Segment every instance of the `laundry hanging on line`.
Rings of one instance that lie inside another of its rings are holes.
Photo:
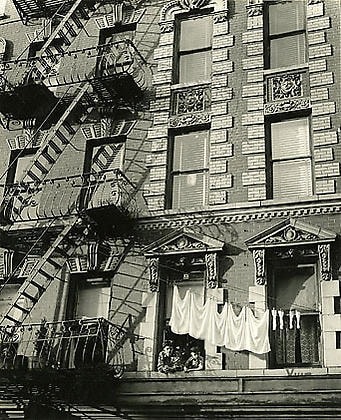
[[[178,334],[188,334],[197,339],[205,340],[210,343],[216,346],[224,346],[231,350],[238,351],[247,350],[253,353],[259,354],[263,354],[271,351],[270,346],[268,333],[269,327],[269,311],[267,310],[261,313],[259,317],[255,316],[250,308],[244,306],[240,313],[236,315],[230,303],[225,303],[221,313],[218,313],[216,303],[213,299],[209,299],[202,305],[202,296],[187,289],[184,299],[180,297],[178,287],[175,285],[173,294],[172,309],[171,316],[169,324],[173,333]]]

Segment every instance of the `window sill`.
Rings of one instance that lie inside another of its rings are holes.
[[[309,68],[309,64],[308,63],[304,63],[304,64],[285,67],[276,68],[272,69],[268,69],[264,70],[264,75],[272,75],[274,74],[288,72],[293,71],[306,70]]]
[[[171,86],[171,90],[178,90],[182,89],[199,87],[206,86],[211,84],[211,80],[203,80],[201,81],[200,81],[192,83],[182,83],[174,84]]]
[[[147,379],[152,380],[189,380],[189,378],[199,378],[203,379],[222,378],[230,379],[235,378],[258,377],[266,378],[273,377],[288,377],[315,376],[339,374],[341,373],[341,367],[329,368],[311,366],[313,367],[297,367],[270,369],[272,368],[260,369],[221,370],[210,370],[194,371],[189,373],[181,372],[166,375],[162,373],[151,371],[146,372],[142,371],[125,373],[123,379],[139,379],[143,380]]]

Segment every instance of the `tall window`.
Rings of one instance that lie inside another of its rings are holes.
[[[16,150],[11,153],[9,166],[6,183],[9,185],[14,183],[18,183],[24,175],[25,172],[33,161],[35,154],[37,149],[27,149],[25,150]]]
[[[268,8],[269,32],[269,42],[268,46],[269,56],[267,64],[269,68],[275,68],[303,64],[306,60],[305,19],[304,9],[305,5],[305,1],[294,1],[292,2],[281,2],[269,4]]]
[[[176,82],[181,83],[191,83],[209,79],[211,72],[211,59],[212,37],[212,18],[209,16],[205,16],[179,21],[178,53]]]
[[[278,266],[279,261],[276,262],[277,267],[273,268],[273,274],[270,284],[270,300],[269,305],[274,309],[283,311],[283,325],[278,324],[276,330],[271,332],[271,342],[272,340],[270,359],[272,367],[295,366],[309,366],[318,365],[320,361],[319,352],[319,327],[318,304],[319,299],[315,264],[304,264],[303,261]]]
[[[272,180],[272,192],[273,198],[282,198],[299,197],[312,195],[312,161],[310,140],[309,117],[295,118],[271,123],[270,127],[271,135],[271,158]]]
[[[172,208],[178,208],[198,206],[204,205],[206,201],[206,197],[208,174],[208,149],[209,135],[208,131],[198,131],[180,135],[175,135],[173,141],[173,156],[171,176],[172,182]]]

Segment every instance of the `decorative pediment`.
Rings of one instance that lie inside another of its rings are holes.
[[[181,231],[174,232],[160,239],[144,249],[144,255],[149,258],[157,256],[179,254],[205,252],[203,253],[221,251],[224,245],[224,242],[200,233],[196,233],[184,227]]]
[[[318,226],[313,225],[294,219],[290,218],[278,224],[259,233],[246,241],[246,245],[251,249],[299,245],[328,243],[334,241],[336,237],[336,233],[322,228]]]

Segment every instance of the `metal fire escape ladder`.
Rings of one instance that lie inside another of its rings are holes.
[[[91,101],[87,92],[90,85],[87,81],[77,89],[77,93],[55,126],[49,133],[46,139],[37,152],[32,162],[23,175],[19,183],[24,184],[31,184],[37,186],[45,179],[50,170],[72,139],[76,131],[68,122],[68,118],[77,105],[82,101],[91,106]],[[7,194],[4,198],[1,207],[3,214],[8,214],[8,209],[12,214],[13,221],[19,219],[24,203],[27,198],[26,194],[20,195],[16,195],[15,190]],[[83,121],[91,111],[91,108],[87,108],[87,112],[82,116]],[[35,136],[40,132],[38,131]]]
[[[3,314],[0,325],[21,325],[24,320],[29,316],[32,310],[53,280],[57,277],[63,266],[66,259],[72,255],[76,246],[73,242],[69,240],[68,236],[78,219],[74,218],[68,225],[64,227],[52,244],[39,261],[19,289],[17,294],[8,310]],[[26,304],[23,306],[23,300]]]
[[[47,77],[53,69],[57,62],[66,51],[65,46],[69,47],[85,26],[85,24],[100,5],[100,2],[90,8],[88,2],[85,0],[77,0],[67,12],[58,25],[44,44],[42,48],[39,52],[40,56],[33,66],[29,70],[29,75],[35,80],[41,81]],[[53,45],[53,42],[59,37],[63,41],[63,45]],[[54,16],[61,16],[58,13]]]

